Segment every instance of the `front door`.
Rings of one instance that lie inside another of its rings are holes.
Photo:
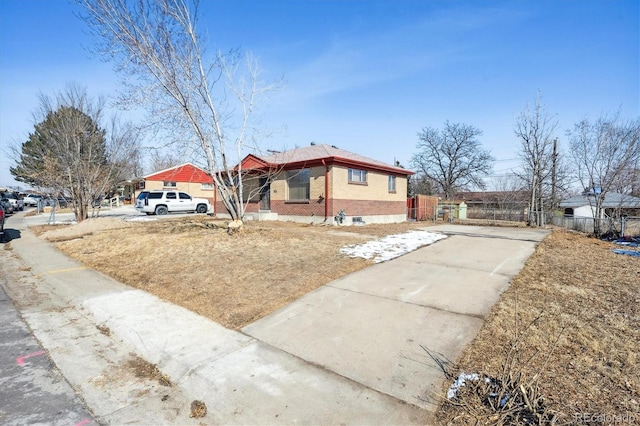
[[[270,210],[270,183],[268,178],[260,178],[259,182],[260,188],[260,210]]]

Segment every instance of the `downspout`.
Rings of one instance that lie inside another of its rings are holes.
[[[213,214],[216,215],[217,213],[217,197],[218,189],[214,179],[213,183],[214,195]]]
[[[324,159],[322,159],[322,163],[325,167],[325,208],[324,221],[326,222],[329,216],[329,167],[326,163]]]

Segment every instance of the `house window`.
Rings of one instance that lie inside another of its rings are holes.
[[[310,197],[310,169],[303,169],[301,170],[293,170],[287,172],[288,194],[288,201],[309,201]]]
[[[367,182],[367,171],[363,170],[355,169],[348,169],[348,182],[351,183],[362,184],[366,184]]]
[[[214,188],[213,183],[201,183],[201,190],[213,190]]]
[[[389,193],[396,193],[396,176],[391,175],[389,176],[388,177],[388,189]]]
[[[177,187],[177,182],[173,181],[164,181],[163,183],[163,187],[168,188],[173,188]]]

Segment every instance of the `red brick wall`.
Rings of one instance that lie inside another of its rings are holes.
[[[245,204],[245,213],[254,213],[259,211],[260,203],[257,201],[253,201]],[[229,214],[223,202],[218,199],[215,205],[215,212],[222,214]],[[274,211],[273,208],[273,200],[272,203],[272,211]]]
[[[329,200],[329,217],[334,217],[340,210],[345,209],[347,216],[393,215],[406,213],[406,201],[376,201],[354,200]],[[319,202],[315,200],[308,203],[290,203],[279,200],[271,200],[271,212],[277,213],[281,215],[304,216],[309,216],[314,215],[318,217],[324,217],[325,211],[325,201]],[[245,212],[252,213],[259,211],[260,202],[250,202],[245,205]],[[216,207],[216,213],[228,213],[222,202],[218,200]]]
[[[346,215],[351,216],[389,215],[402,214],[406,213],[406,201],[386,201],[364,200],[342,200],[333,200],[333,211],[332,216],[335,216],[341,209],[346,209]]]
[[[325,204],[324,200],[320,202],[317,200],[313,200],[308,203],[290,203],[279,200],[271,200],[271,211],[282,215],[305,216],[319,216],[324,217],[325,208]]]

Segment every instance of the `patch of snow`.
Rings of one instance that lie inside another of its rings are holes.
[[[460,373],[458,377],[454,382],[449,388],[447,392],[447,399],[451,400],[452,399],[456,398],[458,391],[463,387],[464,387],[467,381],[474,382],[480,380],[480,376],[475,373],[470,374],[464,373]],[[508,401],[510,397],[509,393],[505,392],[500,400],[498,404],[500,408],[504,407]],[[484,376],[483,379],[485,383],[493,384],[497,383],[495,379]],[[496,398],[500,395],[496,392],[492,392],[487,395],[492,398]]]
[[[145,216],[135,216],[137,217],[126,218],[125,221],[130,222],[135,222],[142,221],[140,222],[147,221],[155,221],[158,219]]]
[[[404,233],[389,235],[382,238],[361,244],[344,246],[340,249],[340,253],[350,257],[359,257],[368,260],[373,258],[375,264],[396,258],[424,246],[429,245],[439,240],[446,238],[446,235],[438,233],[430,232],[419,230],[415,230]]]
[[[78,223],[74,220],[63,220],[61,221],[48,221],[47,224],[50,225],[75,225]]]
[[[467,380],[471,381],[475,381],[479,379],[478,374],[474,373],[471,374],[461,373],[460,374],[453,384],[449,388],[447,392],[447,399],[451,400],[451,399],[455,398],[459,389],[464,386]]]

